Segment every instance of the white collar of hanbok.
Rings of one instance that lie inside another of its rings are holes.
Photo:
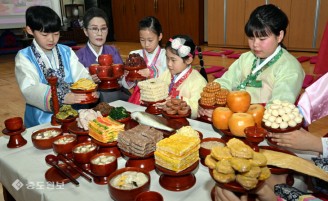
[[[174,79],[174,83],[178,82],[189,70],[191,67],[191,65],[190,65],[185,69]]]
[[[33,44],[35,45],[36,49],[36,50],[40,55],[42,60],[46,66],[46,68],[58,69],[59,68],[59,64],[58,55],[57,51],[55,47],[51,50],[52,56],[49,58],[44,51],[39,45],[36,41],[37,40],[33,39]]]
[[[90,49],[96,58],[96,62],[98,63],[98,59],[99,55],[101,55],[103,50],[103,46],[101,46],[99,53],[98,52],[97,54],[91,45],[89,41],[88,40],[87,44]]]

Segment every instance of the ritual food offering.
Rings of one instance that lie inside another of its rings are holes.
[[[72,117],[76,117],[78,116],[78,112],[77,111],[73,109],[71,105],[62,105],[64,106],[60,107],[59,111],[56,115],[56,118],[60,120],[68,119],[68,118]]]
[[[75,147],[73,150],[74,153],[85,153],[90,152],[96,149],[97,147],[98,146],[92,143],[88,144],[83,144],[83,143],[80,145]]]
[[[204,106],[205,106],[226,105],[227,97],[228,93],[229,95],[229,90],[223,89],[218,82],[209,82],[204,88],[202,94],[201,92],[200,104]]]
[[[81,109],[78,111],[79,115],[77,119],[76,119],[78,127],[83,129],[85,130],[89,130],[89,122],[97,118],[98,117],[102,117],[101,113],[99,111],[97,112],[92,109]]]
[[[300,113],[299,109],[292,103],[290,103],[286,101],[274,100],[272,104],[266,109],[264,113],[263,120],[262,120],[266,128],[279,129],[285,129],[289,127],[296,127],[296,126],[301,124],[303,120],[303,116]]]
[[[117,144],[120,149],[133,155],[142,157],[147,155],[155,151],[157,142],[163,139],[163,133],[151,127],[144,125],[139,125],[135,127],[126,131],[120,132],[118,135]]]
[[[51,127],[50,128],[46,128],[35,131],[31,136],[32,142],[35,147],[39,149],[48,149],[52,148],[52,145],[54,141],[55,141],[63,135],[63,131],[61,128],[57,128]]]
[[[205,164],[211,169],[211,176],[218,182],[223,184],[235,181],[241,185],[244,189],[248,190],[256,188],[258,184],[259,180],[264,180],[270,177],[271,173],[267,166],[267,160],[265,156],[261,153],[252,151],[254,150],[240,140],[235,138],[231,138],[224,147],[220,146],[212,147],[211,154],[207,156],[205,160]]]
[[[93,81],[86,78],[82,78],[80,79],[71,85],[70,89],[83,90],[91,90],[96,89],[97,85]]]
[[[169,100],[167,100],[166,104],[163,108],[163,111],[170,115],[187,115],[190,111],[190,107],[185,101],[180,99],[173,98]]]
[[[190,126],[184,126],[182,127],[176,131],[176,134],[183,135],[190,137],[196,137],[200,138],[199,132],[195,130]]]
[[[140,187],[141,186],[145,184],[148,180],[149,179],[146,174],[142,173],[143,172],[129,171],[125,171],[127,172],[123,172],[123,173],[116,176],[110,181],[112,186],[120,189],[129,190]]]
[[[251,97],[249,93],[246,91],[232,91],[228,94],[227,99],[227,105],[231,111],[235,112],[244,113],[249,109],[251,101]]]
[[[51,130],[45,130],[44,132],[40,132],[35,135],[34,136],[35,139],[49,139],[57,136],[61,134],[61,131],[59,130],[53,130],[49,129]]]
[[[125,65],[125,69],[127,70],[131,70],[138,69],[147,68],[147,65],[144,60],[143,57],[142,57],[137,53],[134,53],[130,54],[126,60]]]
[[[115,120],[118,120],[126,118],[130,116],[130,113],[123,107],[114,107],[110,110],[109,115],[110,117]]]
[[[109,117],[98,117],[98,118],[90,122],[89,123],[89,135],[95,139],[100,142],[106,143],[116,141],[117,139],[118,134],[120,131],[124,131],[124,124],[120,124],[122,123],[116,121]]]
[[[59,140],[54,141],[54,144],[66,144],[74,141],[76,138],[72,136],[64,136],[58,139]]]
[[[168,96],[168,85],[164,82],[161,80],[157,78],[151,78],[153,79],[149,79],[142,81],[138,82],[138,85],[140,89],[140,95],[141,95],[140,99],[143,101],[151,102],[155,102],[166,99]]]
[[[106,155],[102,154],[104,155],[99,155],[99,156],[91,160],[91,163],[94,164],[99,165],[103,165],[108,164],[114,161],[116,158],[115,156],[107,155]]]
[[[103,102],[101,102],[97,104],[96,107],[93,108],[93,110],[98,111],[103,115],[101,116],[108,116],[108,115],[113,107],[108,104],[109,103]]]
[[[191,137],[179,134],[174,134],[160,141],[156,145],[156,151],[154,152],[155,158],[155,163],[160,166],[169,170],[177,172],[183,171],[192,165],[199,160],[199,155],[200,141],[199,137]]]

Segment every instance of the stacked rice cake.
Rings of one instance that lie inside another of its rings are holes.
[[[89,135],[95,139],[100,142],[106,143],[116,141],[118,136],[118,132],[124,131],[124,124],[121,123],[114,120],[109,117],[97,117],[99,118],[92,120],[94,121],[90,121],[88,125],[89,129]]]
[[[151,78],[153,79],[150,79],[138,82],[138,85],[140,89],[141,100],[149,102],[154,102],[166,99],[168,96],[168,85],[164,82],[162,80],[155,78]]]
[[[155,163],[167,169],[177,172],[179,172],[189,167],[197,161],[199,160],[199,155],[200,141],[199,137],[192,137],[179,134],[174,134],[169,137],[164,139],[160,141],[156,144],[156,151],[154,152],[155,158]]]
[[[142,157],[147,155],[155,151],[157,142],[163,139],[163,133],[151,127],[144,125],[139,125],[135,127],[126,131],[122,132],[119,133],[117,143],[118,141],[118,146],[120,149],[133,155]]]

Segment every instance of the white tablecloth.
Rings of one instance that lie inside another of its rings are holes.
[[[66,184],[63,186],[47,186],[47,182],[45,179],[45,172],[51,167],[45,163],[45,155],[54,153],[52,149],[46,150],[39,150],[34,147],[31,140],[31,135],[33,131],[52,126],[49,124],[42,125],[27,129],[22,135],[28,142],[23,147],[11,149],[7,148],[9,137],[7,136],[0,137],[0,181],[17,201],[56,201],[60,200],[79,201],[103,201],[111,200],[107,185],[98,185],[94,183],[90,183],[81,177],[77,178],[81,185],[77,186],[71,183]],[[207,168],[200,164],[196,175],[196,184],[191,188],[187,190],[179,192],[168,191],[160,186],[159,181],[159,176],[155,171],[151,171],[151,185],[150,190],[160,192],[166,201],[200,200],[204,201],[211,200],[210,196],[210,192],[215,183],[210,176]],[[221,137],[221,135],[213,130],[212,125],[194,120],[188,119],[191,126],[202,133],[204,137]],[[122,101],[116,101],[108,104],[116,107],[121,106],[125,107],[128,111],[145,111],[144,107],[132,104]],[[123,168],[125,164],[125,160],[119,157],[118,164],[118,168]],[[22,187],[17,190],[11,184],[21,181]],[[265,141],[261,144],[266,145]]]

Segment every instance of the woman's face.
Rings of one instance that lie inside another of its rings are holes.
[[[185,61],[180,57],[178,55],[174,54],[170,48],[167,48],[166,50],[166,54],[167,66],[171,74],[171,75],[175,75],[180,73],[187,68],[188,65],[191,64],[191,63],[193,59],[190,57]]]
[[[149,29],[144,29],[139,31],[140,43],[143,49],[144,49],[149,53],[155,52],[154,51],[158,45],[160,40],[162,39],[162,34],[159,36],[153,32]]]
[[[97,17],[95,17],[91,20],[90,21],[88,27],[84,28],[84,32],[85,34],[89,39],[89,41],[91,45],[95,50],[100,48],[105,44],[108,32],[108,28],[106,22],[103,18]]]
[[[278,36],[271,34],[269,36],[261,37],[249,37],[248,39],[248,43],[251,50],[257,57],[264,59],[270,56],[276,49],[279,44],[282,40],[284,35],[284,31],[280,31],[280,35]]]

